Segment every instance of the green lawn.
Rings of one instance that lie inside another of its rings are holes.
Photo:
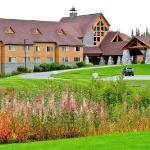
[[[81,79],[85,80],[93,78],[92,77],[92,73],[97,72],[102,78],[110,76],[121,75],[122,71],[122,69],[126,66],[114,66],[116,67],[103,68],[99,68],[84,70],[80,70],[67,72],[59,74],[53,75],[53,77],[67,79],[73,79],[71,80],[77,79]],[[148,64],[149,65],[143,64],[137,64],[135,65],[127,65],[127,67],[132,67],[134,69],[135,75],[150,75],[150,65]]]
[[[150,132],[139,132],[135,133],[130,133],[106,135],[102,136],[97,136],[81,138],[64,139],[60,140],[43,141],[39,142],[24,143],[20,144],[16,144],[0,145],[0,150],[149,150],[150,148]]]
[[[122,68],[124,68],[124,66],[115,66],[117,67],[99,68],[85,70],[81,70],[68,72],[55,75],[52,75],[55,77],[65,79],[72,79],[70,80],[54,80],[42,80],[26,79],[22,79],[17,76],[14,76],[6,78],[0,78],[0,87],[11,88],[13,88],[12,87],[17,89],[22,90],[39,91],[45,87],[53,84],[57,85],[60,83],[64,84],[65,83],[79,84],[83,85],[87,85],[88,82],[89,84],[92,78],[92,73],[97,72],[98,72],[101,77],[105,77],[109,76],[120,75],[122,71]],[[150,75],[150,65],[140,64],[136,64],[138,65],[132,65],[128,66],[134,68],[135,74],[141,74]],[[130,86],[137,87],[143,85],[144,88],[145,84],[147,86],[149,85],[150,87],[150,81],[126,81],[128,82]]]

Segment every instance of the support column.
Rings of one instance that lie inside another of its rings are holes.
[[[145,62],[145,64],[150,64],[150,49],[149,47],[146,51]]]
[[[109,56],[108,61],[108,65],[110,65],[114,64],[113,57],[111,56]]]
[[[105,63],[104,57],[102,56],[101,55],[99,65],[104,65]]]
[[[121,56],[118,56],[117,59],[117,65],[121,65],[122,61],[121,63]]]
[[[86,55],[84,60],[85,64],[89,64],[89,59],[87,55]]]
[[[133,64],[137,64],[137,55],[134,55],[133,58]]]
[[[123,50],[122,63],[123,65],[130,64],[131,64],[131,61],[130,54],[129,50]]]

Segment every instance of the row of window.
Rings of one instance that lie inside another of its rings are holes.
[[[9,45],[9,50],[12,51],[16,51],[16,47],[18,46],[15,45]],[[53,51],[55,49],[53,47],[47,46],[47,52]],[[25,51],[29,51],[30,47],[29,45],[25,45],[24,48]],[[34,49],[35,47],[35,51],[40,51],[40,46],[35,46]]]
[[[11,63],[15,63],[16,61],[16,57],[9,57],[9,62]],[[36,63],[40,63],[41,62],[40,57],[34,57],[34,62]],[[53,57],[47,57],[47,62],[49,63],[53,63],[54,61]],[[23,62],[30,62],[30,57],[24,57],[23,60]],[[69,61],[68,57],[63,57],[62,60],[62,62],[68,62]],[[74,57],[74,62],[80,62],[80,57]]]
[[[12,51],[16,51],[16,45],[9,45],[9,50]],[[63,46],[62,49],[63,52],[67,52],[69,49],[69,47],[67,46]],[[55,49],[53,47],[47,46],[47,52],[53,51]],[[24,48],[25,51],[29,51],[30,48],[29,45],[25,45]],[[40,46],[35,46],[35,51],[38,51],[36,52],[40,51]],[[75,46],[75,51],[80,51],[80,47],[78,45],[76,48]]]

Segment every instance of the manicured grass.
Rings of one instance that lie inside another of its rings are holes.
[[[124,66],[115,66],[117,67],[99,68],[84,70],[72,71],[55,75],[53,75],[54,77],[59,78],[66,79],[70,79],[68,80],[43,80],[25,79],[19,78],[18,76],[14,76],[6,78],[1,78],[0,81],[0,87],[9,88],[13,88],[21,90],[26,90],[39,91],[45,87],[53,84],[57,85],[60,83],[70,83],[75,84],[86,85],[91,82],[92,77],[92,73],[97,72],[99,73],[100,77],[104,78],[105,77],[109,76],[120,75],[122,71],[122,68],[126,67]],[[132,67],[134,70],[136,75],[137,74],[141,74],[150,75],[150,65],[140,64],[136,64],[138,65],[130,65],[127,67]],[[150,86],[150,81],[147,80],[143,81],[125,81],[128,82],[130,86],[136,87],[145,86]]]
[[[92,77],[92,73],[97,72],[101,78],[107,77],[110,76],[121,75],[122,73],[123,68],[126,67],[132,67],[134,69],[135,75],[150,75],[150,65],[144,64],[137,64],[135,65],[119,66],[104,68],[99,68],[84,70],[80,70],[67,72],[59,74],[53,75],[53,77],[66,79],[70,79],[74,80],[75,79],[81,79],[85,80],[93,78]]]
[[[58,140],[47,141],[35,142],[28,143],[16,144],[0,145],[0,150],[146,150],[150,149],[150,132],[136,132],[134,133],[114,134],[107,135],[101,136],[85,137],[81,138],[77,138]]]

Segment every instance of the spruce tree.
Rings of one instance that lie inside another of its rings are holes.
[[[146,31],[146,36],[150,36],[149,30],[147,26]]]
[[[131,37],[134,37],[134,33],[133,28],[131,32]]]

